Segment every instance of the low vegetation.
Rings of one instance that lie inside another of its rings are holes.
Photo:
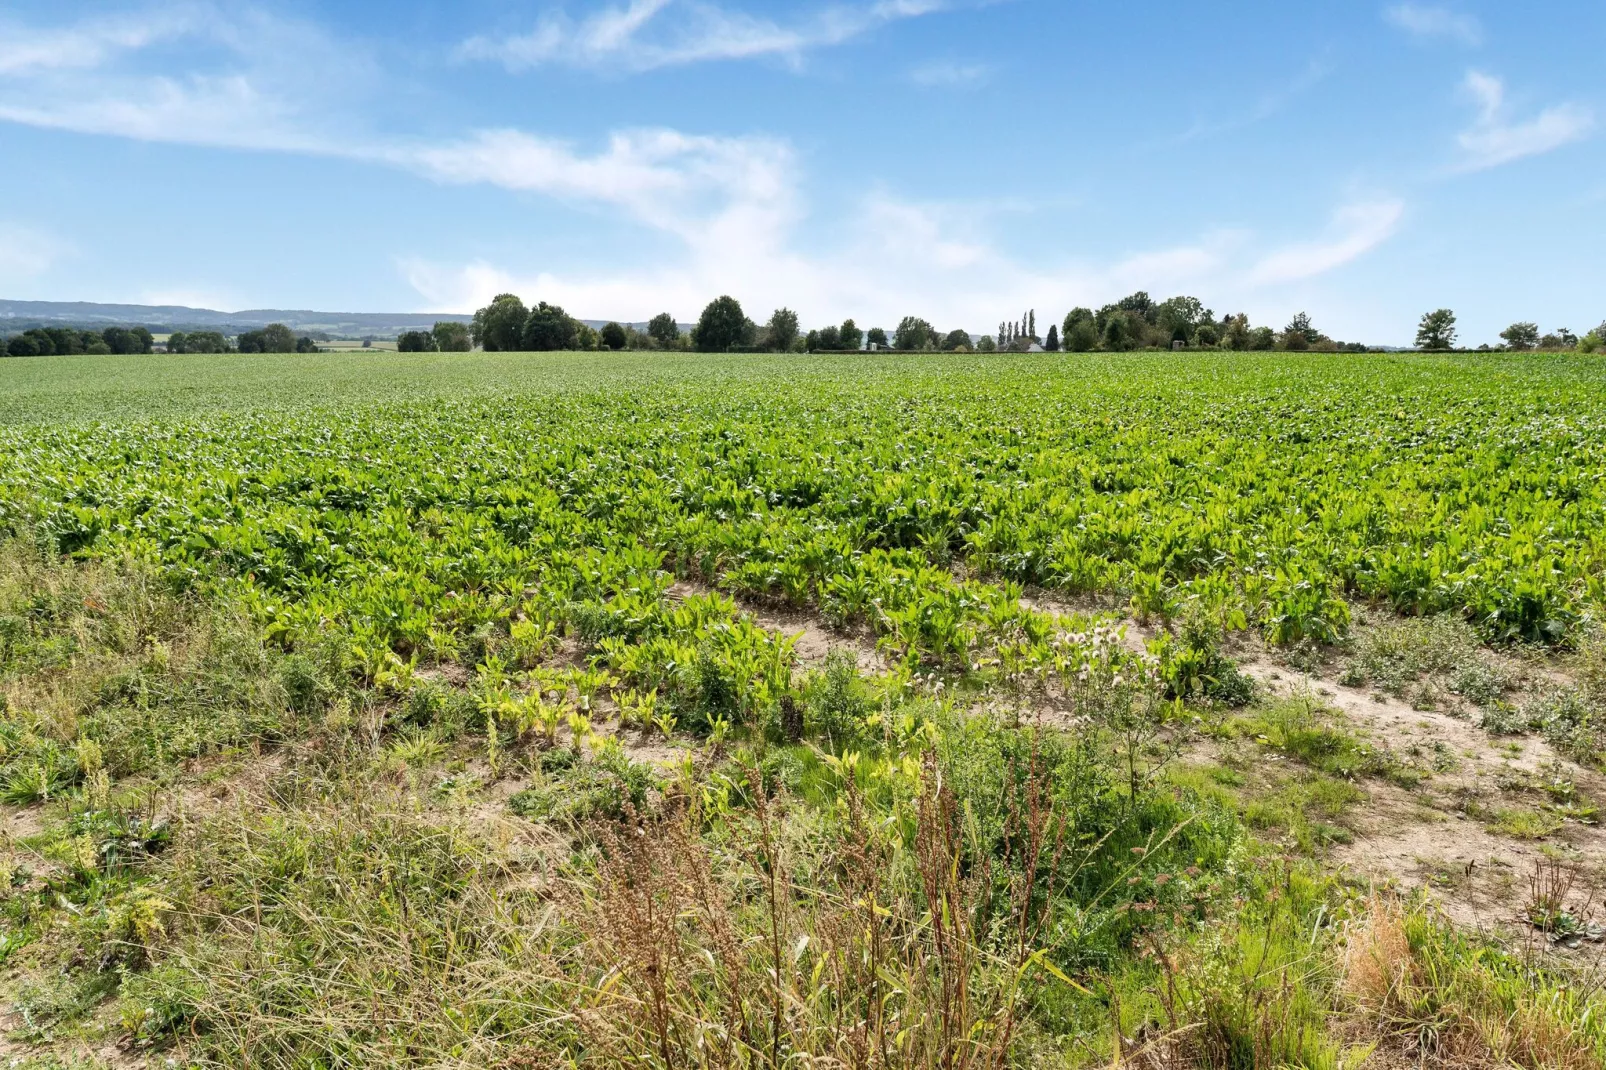
[[[357,403],[271,394],[202,405],[179,390],[97,422],[91,396],[63,388],[49,417],[20,396],[0,437],[0,791],[6,804],[0,942],[10,1051],[39,1065],[546,1067],[1358,1067],[1376,1055],[1434,1065],[1596,1066],[1606,1054],[1606,993],[1551,949],[1594,939],[1590,901],[1557,873],[1535,880],[1522,918],[1545,952],[1468,936],[1423,897],[1365,885],[1329,867],[1373,791],[1413,792],[1441,771],[1435,755],[1390,749],[1314,699],[1277,697],[1233,663],[1236,638],[1330,648],[1346,639],[1358,600],[1425,615],[1355,637],[1350,671],[1377,691],[1412,695],[1428,680],[1490,716],[1511,708],[1584,741],[1601,680],[1586,464],[1597,442],[1553,428],[1545,450],[1501,454],[1502,472],[1571,472],[1573,498],[1503,483],[1499,538],[1471,507],[1486,488],[1457,465],[1488,464],[1550,395],[1503,367],[1472,387],[1506,398],[1504,431],[1433,437],[1377,404],[1379,393],[1434,381],[1414,357],[1367,370],[1163,367],[1146,401],[1070,370],[1021,401],[1039,367],[1007,358],[957,391],[948,357],[843,379],[829,361],[776,372],[753,357],[628,384],[606,376],[505,390],[494,362],[452,397],[425,394],[411,357]],[[1555,778],[1468,803],[1467,814],[1516,843],[1593,819],[1587,794]],[[1467,664],[1501,674],[1530,646],[1538,667],[1566,666],[1565,700],[1512,674],[1461,680]],[[1398,542],[1413,523],[1480,554],[1428,561]],[[1268,425],[1264,395],[1297,385],[1307,415]],[[1423,510],[1458,479],[1466,513]],[[1545,550],[1545,568],[1509,548],[1512,531]],[[1441,393],[1439,419],[1472,411]]]

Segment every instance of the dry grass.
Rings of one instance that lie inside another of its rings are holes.
[[[1515,959],[1456,933],[1437,913],[1384,895],[1373,895],[1360,919],[1349,927],[1343,961],[1342,991],[1380,1036],[1420,1061],[1447,1066],[1515,1066],[1533,1070],[1598,1070],[1606,1056],[1606,1004],[1597,977],[1555,975],[1536,962]]]

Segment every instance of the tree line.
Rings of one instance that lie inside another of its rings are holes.
[[[132,355],[152,353],[156,343],[152,332],[144,326],[129,327],[109,327],[99,330],[86,330],[68,327],[42,327],[29,329],[6,339],[0,352],[13,357],[100,354]],[[165,344],[166,352],[197,354],[250,353],[306,353],[319,351],[316,342],[309,336],[298,336],[285,324],[270,324],[260,329],[243,332],[231,340],[220,331],[210,330],[171,333]]]
[[[440,321],[428,330],[415,330],[402,332],[397,339],[397,350],[403,352],[466,352],[472,349],[471,331],[468,325],[457,322]]]
[[[1281,331],[1252,324],[1245,313],[1218,317],[1193,296],[1176,296],[1157,302],[1141,291],[1095,310],[1078,306],[1039,337],[1035,309],[999,325],[998,333],[975,339],[963,328],[944,332],[919,316],[905,316],[890,335],[881,327],[862,329],[852,320],[802,332],[798,314],[780,307],[761,325],[748,317],[737,299],[725,294],[708,303],[690,332],[683,332],[673,314],[655,315],[644,330],[612,321],[597,330],[569,316],[561,307],[544,302],[528,308],[518,296],[504,293],[474,314],[471,324],[443,321],[428,330],[403,331],[396,343],[401,352],[466,352],[477,346],[490,351],[613,350],[648,349],[717,352],[844,352],[867,348],[905,351],[1022,352],[1038,347],[1048,351],[1084,352],[1183,347],[1248,351],[1367,351],[1363,344],[1338,342],[1313,326],[1310,316],[1301,311]],[[142,326],[84,330],[67,327],[36,327],[8,338],[2,351],[9,356],[152,353],[152,332]],[[173,332],[165,347],[173,353],[305,353],[319,351],[315,340],[276,323],[229,338],[217,331]],[[1500,333],[1501,345],[1480,350],[1606,351],[1606,321],[1581,337],[1564,328],[1543,334],[1533,322],[1517,322]],[[1444,352],[1457,348],[1458,333],[1454,311],[1439,308],[1422,316],[1415,341],[1419,349]]]
[[[774,310],[764,323],[754,322],[735,298],[725,294],[709,302],[690,331],[683,331],[674,315],[667,312],[656,315],[642,329],[612,321],[596,329],[569,316],[563,308],[543,301],[529,307],[515,294],[502,294],[474,314],[469,330],[471,344],[492,351],[618,350],[645,349],[714,352],[789,352],[857,350],[867,346],[912,349],[935,348],[949,337],[969,344],[970,336],[961,330],[944,337],[917,317],[906,317],[891,339],[883,328],[862,329],[851,318],[840,324],[803,332],[796,312],[785,307]]]
[[[4,352],[13,357],[93,354],[130,354],[151,353],[154,341],[151,331],[144,327],[110,327],[99,330],[83,330],[67,327],[34,327],[6,340]]]
[[[1157,302],[1141,292],[1099,309],[1074,308],[1061,323],[1049,325],[1046,338],[1038,336],[1035,310],[1026,312],[1019,321],[1000,323],[998,334],[974,338],[966,329],[941,330],[920,316],[904,316],[890,334],[881,327],[862,328],[853,320],[803,331],[797,313],[785,307],[774,310],[763,324],[752,320],[737,300],[726,294],[708,303],[690,332],[682,332],[675,317],[667,312],[654,317],[644,330],[611,321],[598,331],[576,320],[561,307],[544,302],[529,307],[515,294],[502,294],[475,313],[468,332],[471,344],[492,351],[521,351],[657,349],[714,352],[843,352],[867,348],[906,351],[980,352],[1025,351],[1037,346],[1052,351],[1114,351],[1173,346],[1251,350],[1365,350],[1366,346],[1337,342],[1312,326],[1309,316],[1300,313],[1282,331],[1252,325],[1246,315],[1217,317],[1196,298],[1183,296]]]
[[[1253,324],[1246,313],[1217,315],[1196,297],[1181,295],[1156,302],[1147,292],[1140,291],[1096,310],[1080,307],[1071,310],[1060,324],[1049,327],[1044,349],[1077,352],[1183,347],[1240,351],[1288,351],[1365,352],[1366,345],[1335,340],[1314,326],[1309,315],[1301,312],[1279,331],[1271,326]],[[1024,340],[1028,346],[1038,340],[1029,324]],[[1010,348],[1021,348],[1022,338],[1017,334]]]

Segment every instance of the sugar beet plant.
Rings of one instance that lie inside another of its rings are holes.
[[[1117,596],[1166,619],[1185,607],[1287,643],[1340,637],[1356,597],[1412,614],[1462,613],[1490,640],[1568,641],[1580,616],[1603,602],[1606,404],[1597,370],[1571,361],[1468,360],[1456,369],[1426,358],[1212,358],[1209,368],[1165,356],[1044,365],[1007,360],[980,372],[948,358],[914,359],[886,368],[798,367],[753,359],[660,383],[605,378],[507,399],[455,397],[448,383],[412,402],[164,418],[160,410],[108,424],[22,424],[0,433],[0,522],[69,555],[130,555],[156,563],[180,583],[237,594],[287,649],[335,636],[348,646],[353,673],[370,682],[389,662],[476,661],[486,636],[518,634],[535,648],[577,634],[631,688],[657,689],[666,702],[741,717],[782,689],[787,654],[720,597],[670,598],[672,576],[702,580],[738,597],[784,601],[870,632],[908,668],[972,671],[998,665],[1003,646],[1025,672],[1050,660],[1051,620],[1021,606],[1022,586]]]

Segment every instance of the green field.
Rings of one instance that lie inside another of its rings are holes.
[[[1160,613],[1191,600],[1284,642],[1342,634],[1348,598],[1385,603],[1406,614],[1462,612],[1493,641],[1561,642],[1603,596],[1606,536],[1606,377],[1595,358],[1264,356],[817,359],[774,357],[435,355],[20,360],[0,365],[0,519],[46,533],[64,553],[130,552],[209,582],[245,576],[291,630],[332,618],[405,653],[443,623],[441,593],[457,590],[450,616],[483,614],[483,592],[550,577],[556,556],[630,547],[742,593],[778,597],[884,631],[912,658],[960,665],[1011,601],[1010,582],[1077,594],[1112,593]]]
[[[1259,699],[1227,655],[1241,642],[1305,664],[1348,654],[1356,615],[1453,623],[1458,658],[1527,658],[1579,678],[1531,720],[1563,754],[1598,765],[1606,703],[1606,363],[1590,356],[1245,354],[999,355],[383,354],[79,357],[0,361],[0,790],[17,827],[0,944],[14,1040],[45,1060],[118,1042],[141,1059],[228,1066],[1085,1067],[1126,1055],[1178,1066],[1359,1066],[1375,1043],[1398,1055],[1432,1029],[1435,1058],[1583,1068],[1606,1056],[1603,997],[1459,933],[1422,901],[1367,897],[1319,864],[1360,781],[1415,785],[1427,766],[1356,740],[1327,712]],[[1222,743],[1266,748],[1312,771],[1251,805],[1241,773],[1172,761]],[[843,648],[827,658],[799,656],[802,622]],[[1144,653],[1114,635],[1130,616],[1158,630]],[[1594,810],[1552,790],[1555,828]],[[1485,724],[1510,715],[1493,683]]]

